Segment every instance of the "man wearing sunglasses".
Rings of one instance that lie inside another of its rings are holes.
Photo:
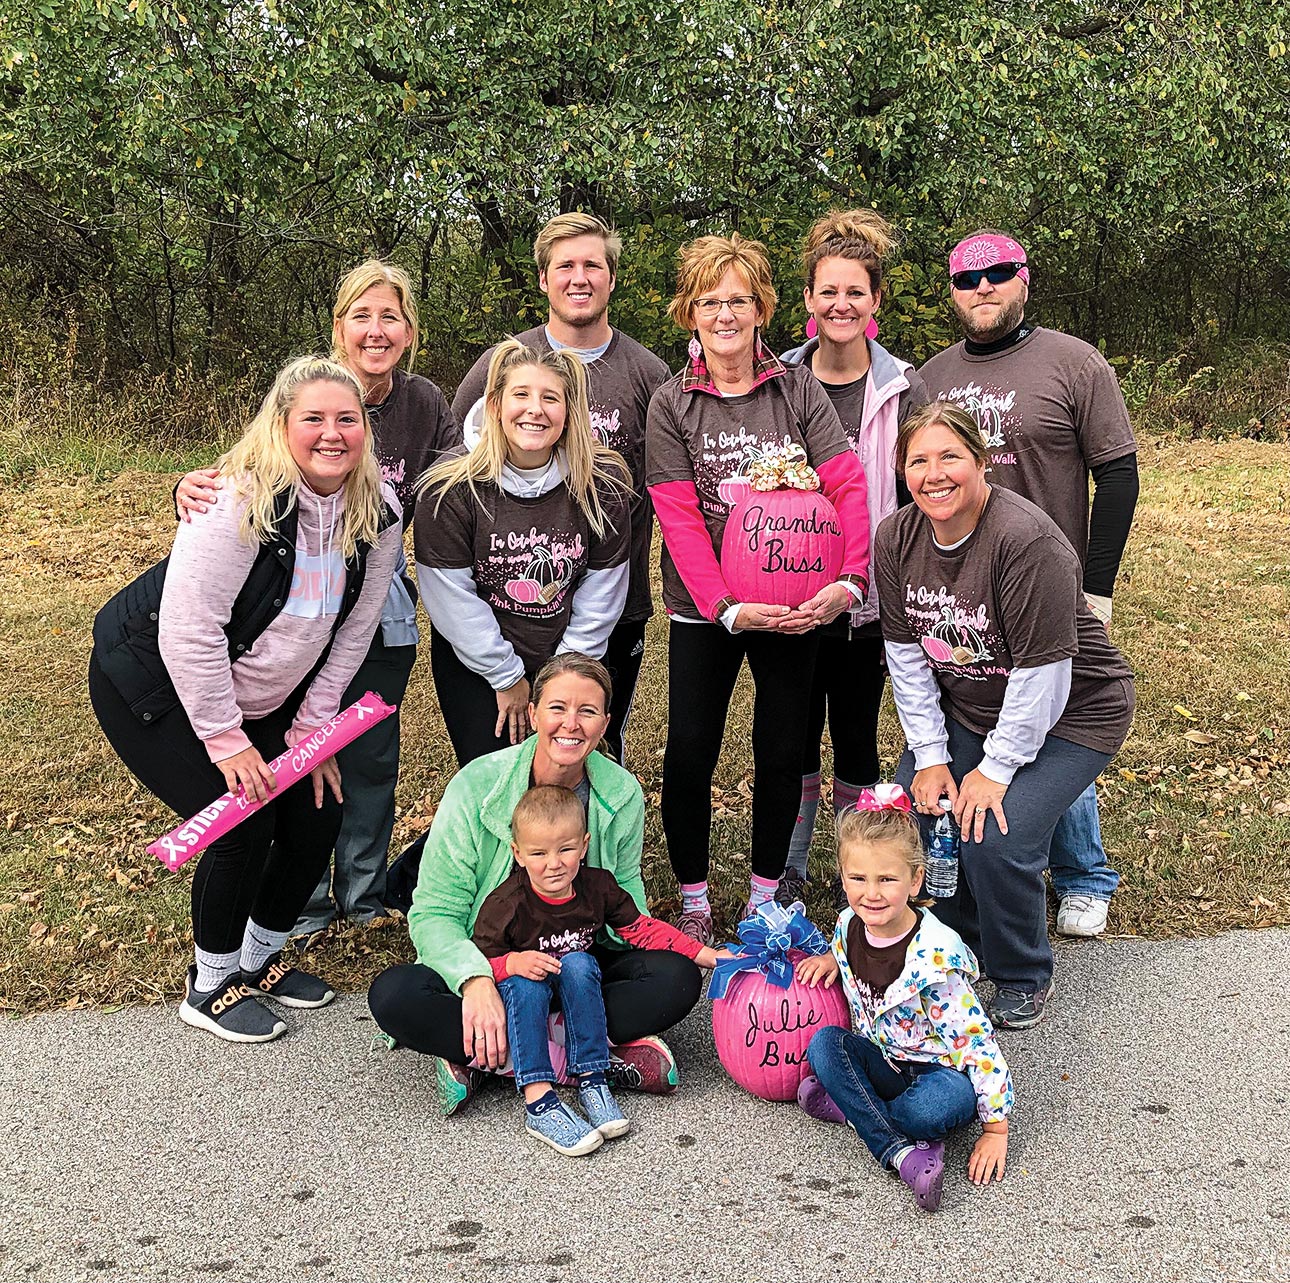
[[[964,339],[931,359],[919,370],[932,400],[952,401],[975,415],[990,454],[989,482],[1017,492],[1044,510],[1059,526],[1084,564],[1083,594],[1091,610],[1109,627],[1114,584],[1130,528],[1138,492],[1136,444],[1115,373],[1098,350],[1077,338],[1027,322],[1025,311],[1030,277],[1026,252],[1015,239],[991,228],[975,232],[955,246],[949,257],[952,302]],[[1109,903],[1119,880],[1102,847],[1095,788],[1091,785],[1059,822],[1050,849],[1050,876],[1059,899],[1058,930],[1065,935],[1096,936],[1105,929]],[[1095,490],[1090,511],[1089,474]]]

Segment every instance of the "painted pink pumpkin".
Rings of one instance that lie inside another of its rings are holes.
[[[934,661],[944,663],[952,662],[953,657],[952,648],[944,639],[930,633],[922,639],[922,647],[927,655]]]
[[[850,1013],[841,985],[811,988],[794,979],[787,990],[770,984],[760,972],[750,971],[733,976],[724,997],[713,1002],[713,1035],[719,1058],[730,1077],[748,1092],[768,1101],[793,1101],[802,1080],[811,1072],[807,1058],[808,1045],[817,1030],[830,1025],[850,1029]],[[805,956],[792,950],[789,956],[795,959]]]
[[[514,601],[521,604],[531,604],[537,601],[543,590],[543,584],[535,579],[527,578],[508,579],[504,587],[506,594]]]
[[[819,491],[786,488],[765,492],[751,490],[736,502],[728,516],[722,542],[720,564],[727,586],[740,602],[785,605],[795,608],[837,579],[843,562],[844,538],[838,514],[829,500]]]

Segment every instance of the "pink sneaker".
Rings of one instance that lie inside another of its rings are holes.
[[[711,945],[714,939],[713,922],[711,909],[683,912],[673,920],[672,925],[685,936],[696,941],[703,946]]]
[[[679,1078],[675,1059],[664,1041],[655,1035],[610,1046],[610,1065],[606,1075],[610,1088],[624,1088],[651,1094],[671,1094],[677,1090]]]

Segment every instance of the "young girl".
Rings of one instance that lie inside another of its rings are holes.
[[[459,764],[519,742],[527,735],[531,677],[553,655],[573,650],[599,659],[624,607],[629,583],[631,477],[621,456],[598,443],[591,430],[584,368],[572,352],[537,351],[510,339],[497,347],[490,361],[481,424],[466,423],[467,450],[436,463],[423,477],[414,526],[418,583],[432,626],[431,663],[443,715]]]
[[[968,1176],[978,1185],[1003,1178],[1013,1091],[1009,1072],[971,983],[978,975],[976,960],[957,934],[924,909],[915,908],[923,884],[925,856],[908,797],[897,785],[862,791],[857,807],[841,816],[838,829],[840,871],[849,906],[839,917],[829,954],[803,959],[796,968],[798,979],[812,986],[841,979],[853,1013],[856,1033],[829,1027],[816,1033],[807,1052],[814,1075],[804,1081],[797,1097],[804,1110],[823,1121],[850,1122],[875,1158],[911,1187],[921,1208],[932,1213],[939,1208],[942,1196],[944,1136],[976,1115],[984,1127],[968,1161]]]

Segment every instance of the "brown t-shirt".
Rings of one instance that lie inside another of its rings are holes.
[[[846,942],[847,961],[855,979],[860,998],[871,1024],[888,989],[899,977],[904,968],[908,947],[922,920],[922,914],[915,909],[915,923],[907,933],[888,944],[876,946],[869,942],[863,921],[858,914],[853,916],[848,926]]]
[[[493,611],[504,639],[511,644],[530,675],[553,656],[570,620],[574,595],[585,572],[622,565],[627,559],[630,541],[628,496],[609,487],[599,495],[607,520],[604,536],[598,538],[565,484],[534,498],[519,497],[490,482],[477,483],[478,501],[467,484],[459,483],[440,502],[437,489],[426,489],[418,499],[414,533],[416,562],[434,569],[471,569],[477,594]]]
[[[963,341],[932,358],[920,370],[932,399],[952,401],[975,415],[992,459],[988,480],[1028,498],[1054,520],[1083,563],[1087,554],[1089,518],[1089,469],[1136,452],[1136,444],[1116,375],[1103,356],[1083,340],[1038,326],[1026,338],[1005,350],[985,355],[968,355]]]
[[[573,882],[574,898],[555,905],[536,894],[525,871],[519,867],[483,901],[471,937],[486,958],[496,958],[510,952],[534,950],[556,957],[590,948],[604,925],[620,932],[641,917],[641,910],[606,869],[583,866]]]
[[[861,427],[869,373],[846,384],[820,383],[838,414],[852,448],[862,459],[866,457]],[[909,370],[907,376],[910,385],[898,394],[896,418],[897,426],[901,426],[912,412],[928,404],[929,398],[924,384],[917,371]],[[903,478],[898,478],[898,483],[903,487]]]
[[[882,522],[876,538],[875,565],[884,637],[890,642],[920,644],[941,689],[946,712],[967,729],[985,736],[995,727],[1012,669],[1037,667],[1069,658],[1073,661],[1070,693],[1065,710],[1050,734],[1100,752],[1115,753],[1127,734],[1134,706],[1132,672],[1084,601],[1078,559],[1054,523],[1031,502],[995,486],[974,532],[952,551],[936,547],[927,517],[912,504]]]
[[[671,373],[664,362],[633,339],[614,328],[609,346],[603,355],[586,367],[591,425],[600,442],[621,454],[629,467],[635,495],[631,508],[632,530],[628,597],[621,619],[635,623],[649,618],[652,612],[649,566],[654,514],[645,484],[645,423],[650,397]],[[463,378],[453,399],[453,410],[460,422],[484,393],[491,348],[481,356]],[[541,350],[552,350],[543,325],[514,336],[524,345]]]
[[[694,482],[705,525],[718,560],[727,517],[733,505],[719,494],[719,483],[739,473],[748,450],[761,451],[794,443],[804,447],[809,463],[817,468],[851,447],[834,408],[817,380],[805,366],[789,366],[742,396],[719,397],[703,391],[686,392],[682,386],[684,372],[675,376],[656,391],[649,409],[646,449],[646,481],[651,486],[677,481]],[[661,556],[664,604],[668,612],[690,619],[704,619],[686,588],[665,541]]]
[[[368,407],[373,429],[375,451],[383,479],[393,487],[403,507],[403,530],[412,522],[416,502],[415,484],[422,472],[444,454],[461,445],[461,431],[439,388],[430,380],[395,368],[391,393],[380,405]]]

